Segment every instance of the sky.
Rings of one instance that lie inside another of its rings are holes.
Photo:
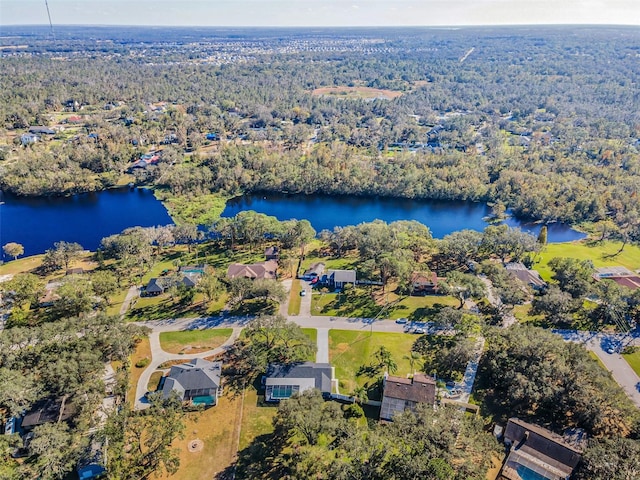
[[[79,24],[90,25],[174,25],[197,26],[427,26],[539,24],[603,24],[640,25],[640,0],[48,0],[53,25]],[[33,24],[48,24],[45,0],[0,0],[0,25]]]

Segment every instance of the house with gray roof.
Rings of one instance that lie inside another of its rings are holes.
[[[434,379],[428,376],[421,374],[417,374],[410,378],[391,376],[387,375],[384,380],[383,387],[383,397],[380,414],[380,420],[392,421],[394,415],[403,413],[406,410],[415,410],[416,406],[421,403],[433,406],[435,402],[436,394],[436,383]]]
[[[172,366],[169,374],[165,379],[162,391],[163,396],[165,399],[169,397],[173,391],[177,392],[181,400],[195,404],[201,404],[209,406],[217,404],[217,399],[221,391],[221,376],[222,362],[213,362],[198,358],[187,363]]]
[[[294,364],[270,364],[263,379],[263,383],[265,387],[265,401],[270,402],[278,402],[281,400],[290,398],[292,395],[302,393],[308,390],[317,389],[321,391],[324,396],[331,394],[331,384],[333,376],[333,368],[327,363],[321,363],[306,362]]]
[[[581,459],[581,448],[570,444],[561,436],[539,426],[525,422],[517,418],[510,418],[507,424],[504,435],[504,443],[509,449],[509,453],[498,478],[502,480],[519,480],[523,478],[536,478],[552,480],[568,480]]]
[[[522,283],[529,286],[535,290],[541,290],[546,288],[547,286],[546,282],[542,279],[539,273],[535,270],[530,270],[523,264],[519,262],[513,262],[505,264],[505,269],[512,275],[516,277]]]
[[[348,283],[355,285],[356,283],[356,270],[329,270],[327,275],[327,279],[330,286],[334,288],[342,288]]]

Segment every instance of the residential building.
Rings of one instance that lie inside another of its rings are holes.
[[[529,269],[523,264],[519,262],[513,262],[505,264],[505,268],[521,282],[524,284],[529,286],[535,290],[541,290],[546,288],[547,286],[546,282],[541,278],[539,272]]]
[[[68,420],[76,414],[76,409],[72,401],[66,396],[58,398],[50,398],[36,403],[23,417],[21,423],[21,428],[28,431],[40,425],[48,423],[59,423]]]
[[[617,284],[634,290],[640,288],[640,275],[631,271],[625,267],[619,266],[614,266],[612,267],[605,267],[597,268],[594,277],[597,281],[604,280],[611,280],[617,283]]]
[[[292,395],[316,388],[321,391],[323,395],[327,395],[331,394],[331,384],[333,376],[333,370],[329,363],[321,363],[305,362],[294,364],[270,364],[264,377],[263,382],[265,386],[265,401],[270,402],[278,402],[281,400],[290,398]]]
[[[502,480],[520,480],[526,478],[535,478],[553,480],[568,480],[581,459],[581,449],[566,442],[564,438],[544,428],[523,421],[517,418],[510,418],[504,433],[504,443],[509,449],[509,453],[498,478]]]
[[[413,272],[411,278],[412,295],[419,295],[434,294],[438,293],[438,278],[436,272]]]
[[[276,260],[276,262],[279,258],[279,248],[276,246],[273,246],[266,248],[264,254],[265,254],[265,258],[267,261],[272,260]]]
[[[434,405],[436,397],[436,383],[434,379],[428,376],[421,374],[417,374],[410,378],[391,376],[386,376],[383,385],[383,396],[380,414],[380,419],[391,421],[396,414],[400,414],[406,410],[410,410],[414,411],[418,404]]]
[[[221,392],[221,376],[222,362],[213,362],[198,358],[191,361],[192,362],[172,366],[169,374],[164,381],[162,392],[164,398],[168,398],[173,391],[177,392],[181,400],[195,404],[212,405],[216,405],[217,399]]]
[[[355,286],[356,282],[356,270],[329,270],[327,274],[327,280],[329,285],[334,288],[342,288],[349,283]]]
[[[325,264],[321,262],[317,262],[312,264],[304,273],[303,278],[308,279],[312,279],[315,277],[321,277],[325,270]]]
[[[21,145],[24,146],[32,144],[37,142],[41,139],[38,135],[29,133],[26,133],[21,135],[20,140],[21,138]]]
[[[248,265],[242,264],[230,264],[227,273],[227,277],[231,279],[241,277],[252,279],[270,279],[275,280],[277,277],[277,271],[278,263],[274,260],[268,260],[266,261]]]

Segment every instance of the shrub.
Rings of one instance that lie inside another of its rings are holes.
[[[135,367],[139,368],[143,368],[147,367],[150,363],[150,358],[146,357],[142,359],[141,359],[135,363]]]

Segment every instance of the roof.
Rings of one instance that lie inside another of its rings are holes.
[[[393,398],[418,403],[423,403],[432,405],[435,403],[436,383],[434,379],[425,375],[417,374],[411,379],[401,377],[387,376],[385,380],[384,387],[383,398]]]
[[[55,130],[52,129],[47,127],[41,126],[32,126],[29,128],[29,132],[31,133],[52,134],[56,134]]]
[[[266,257],[275,256],[279,255],[279,248],[276,246],[273,246],[266,248],[264,254]]]
[[[201,274],[196,272],[188,272],[183,274],[183,278],[181,279],[181,283],[186,286],[189,287],[195,287],[201,276]]]
[[[295,364],[270,364],[265,375],[266,379],[266,385],[298,385],[308,388],[310,384],[309,380],[313,379],[313,386],[323,392],[331,392],[332,367],[327,363],[304,362]]]
[[[415,284],[415,283],[424,284],[433,284],[434,286],[438,284],[437,274],[434,272],[413,272],[411,278],[411,282]]]
[[[199,389],[218,389],[220,385],[221,377],[222,362],[212,362],[198,358],[187,363],[172,366],[170,372],[165,381],[163,388],[163,395],[166,399],[173,389],[184,395],[184,391]]]
[[[59,398],[43,400],[35,404],[32,408],[23,418],[21,424],[22,428],[30,428],[47,423],[55,423],[67,420],[75,414],[76,410],[71,401],[65,396]]]
[[[332,283],[356,283],[356,270],[328,270],[328,277]]]
[[[227,278],[234,278],[243,277],[253,279],[276,279],[277,263],[275,260],[269,260],[267,261],[248,265],[242,264],[230,264],[227,271]]]
[[[535,270],[530,270],[525,267],[522,263],[516,262],[511,263],[507,263],[504,268],[506,269],[523,283],[532,285],[535,287],[546,287],[546,282],[541,278],[539,273]]]
[[[631,271],[625,267],[621,266],[612,266],[608,267],[595,268],[596,274],[599,278],[622,277],[627,276],[634,276],[635,274]]]
[[[507,461],[522,464],[528,468],[535,469],[543,468],[551,472],[561,472],[568,477],[581,460],[581,450],[571,445],[567,444],[561,436],[539,426],[525,422],[517,418],[511,418],[508,422],[504,435],[505,442],[512,443],[511,453]]]
[[[318,262],[310,265],[310,267],[305,271],[304,275],[309,275],[313,273],[320,275],[324,272],[325,266],[326,265],[322,262]]]
[[[160,279],[156,278],[152,278],[148,283],[145,289],[145,291],[150,292],[163,292],[164,290],[164,282]]]

